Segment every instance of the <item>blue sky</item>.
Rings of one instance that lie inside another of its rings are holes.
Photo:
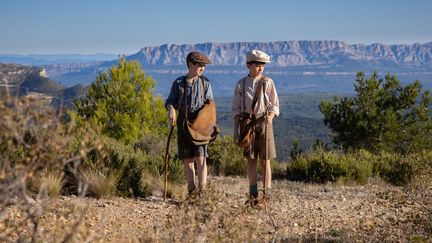
[[[156,0],[152,1],[138,0],[37,0],[1,0],[0,5],[0,53],[35,54],[76,53],[89,54],[98,53],[131,54],[146,46],[156,46],[164,44],[193,44],[207,42],[267,41],[304,40],[341,40],[351,44],[356,43],[370,44],[376,42],[386,44],[401,44],[424,43],[432,41],[432,1],[428,0],[272,0],[265,1],[225,0],[212,1],[180,0]]]

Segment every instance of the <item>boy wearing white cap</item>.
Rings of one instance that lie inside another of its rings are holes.
[[[270,200],[271,178],[271,171],[270,160],[276,158],[276,151],[275,147],[272,123],[273,118],[279,115],[279,101],[273,80],[263,75],[265,64],[270,62],[270,56],[259,50],[252,50],[246,54],[246,63],[249,71],[248,75],[237,82],[233,99],[232,108],[232,115],[234,122],[234,142],[239,146],[240,128],[240,123],[245,119],[249,120],[249,124],[252,132],[251,139],[251,143],[245,146],[241,145],[244,149],[244,155],[248,160],[248,175],[250,196],[247,202],[253,206],[257,206],[258,202],[257,167],[257,161],[260,160],[262,164],[264,191],[264,202]]]

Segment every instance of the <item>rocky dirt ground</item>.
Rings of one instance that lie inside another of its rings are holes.
[[[72,241],[128,242],[147,241],[213,242],[218,241],[274,241],[297,242],[351,242],[355,241],[368,242],[385,242],[432,241],[432,188],[413,189],[391,186],[379,181],[371,182],[364,186],[356,185],[351,186],[328,184],[321,185],[282,181],[275,181],[272,193],[272,201],[268,210],[254,209],[245,206],[247,182],[246,178],[212,177],[209,181],[209,188],[205,195],[200,198],[185,200],[170,200],[166,203],[155,197],[143,199],[112,198],[104,199],[69,197],[62,197],[44,202],[43,207],[39,207],[39,236],[47,241],[60,241],[66,238]],[[32,225],[25,217],[25,212],[15,207],[8,211],[9,221],[29,230]],[[12,235],[11,239],[17,239],[18,235]]]

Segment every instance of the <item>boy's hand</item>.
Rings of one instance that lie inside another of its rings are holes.
[[[237,145],[239,137],[239,135],[238,131],[234,131],[233,138],[234,145],[235,143]]]
[[[234,144],[236,144],[237,145],[239,137],[239,122],[240,116],[236,115],[238,116],[235,116],[234,121],[234,125],[233,140]]]
[[[176,121],[176,112],[173,106],[169,106],[169,108],[167,114],[169,121],[170,119],[170,123],[173,127],[175,125]]]
[[[270,113],[269,112],[266,120],[266,124],[272,124],[272,121],[275,115],[275,113],[271,112]]]

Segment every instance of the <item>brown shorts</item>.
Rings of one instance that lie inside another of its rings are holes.
[[[247,158],[254,159],[258,158],[261,159],[266,159],[266,151],[265,130],[265,121],[256,124],[254,130],[254,137],[252,147],[244,149],[243,155]],[[272,159],[276,158],[276,153],[274,137],[272,124],[269,124],[267,128],[268,150],[267,158]]]

